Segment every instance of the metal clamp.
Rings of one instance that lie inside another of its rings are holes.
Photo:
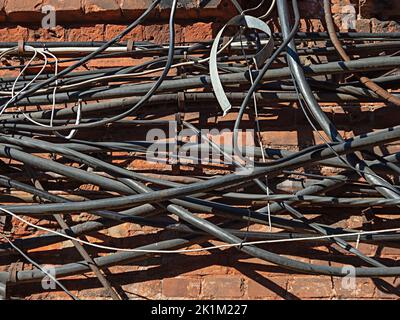
[[[9,273],[10,275],[9,279],[9,282],[13,283],[17,283],[18,281],[18,272],[22,270],[23,268],[23,262],[17,262],[10,265]]]
[[[131,52],[134,51],[134,41],[131,39],[130,38],[127,42],[127,52]]]
[[[25,53],[25,41],[23,40],[19,40],[18,43],[18,54],[20,55],[24,55]]]

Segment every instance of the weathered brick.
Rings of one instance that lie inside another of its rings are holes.
[[[400,255],[400,249],[399,247],[391,246],[386,246],[381,250],[380,255],[383,256],[394,256],[399,257]]]
[[[107,39],[111,39],[118,35],[119,34],[124,30],[126,26],[110,24],[106,26],[105,34],[105,38]],[[133,29],[129,34],[122,39],[122,41],[132,40],[135,41],[142,41],[143,39],[143,28],[145,28],[141,25],[139,25]]]
[[[136,283],[125,285],[123,287],[124,290],[130,299],[161,299],[162,284],[161,280],[150,280],[148,281],[147,281]]]
[[[238,276],[211,276],[213,275],[205,277],[202,283],[202,294],[203,298],[239,298],[243,297],[244,293],[244,279]]]
[[[356,21],[356,28],[357,32],[371,32],[371,21],[368,19],[360,19]]]
[[[198,22],[200,23],[196,23],[189,25],[185,26],[183,34],[184,40],[186,42],[191,42],[205,40],[210,40],[214,38],[214,27],[214,23],[208,23]]]
[[[23,1],[6,1],[4,9],[8,20],[12,22],[40,23],[44,15],[42,12],[42,7],[46,5],[53,6],[56,12],[56,18],[57,22],[70,22],[75,21],[83,16],[83,12],[81,8],[81,0],[27,0]]]
[[[214,19],[218,18],[226,20],[234,16],[237,12],[231,2],[226,0],[213,0],[202,3],[196,0],[187,0],[180,3],[176,13],[176,19],[190,19],[199,18]],[[121,7],[123,15],[126,18],[132,19],[136,17],[149,7],[152,1],[150,0],[121,0]],[[167,18],[169,15],[171,3],[169,2],[162,2],[150,15],[150,17],[158,17]]]
[[[122,16],[122,13],[119,4],[114,0],[83,0],[83,8],[85,15],[85,19],[91,20],[102,21],[112,21],[116,20]]]
[[[26,27],[16,26],[18,27],[14,27],[4,28],[0,29],[0,41],[5,42],[13,41],[14,42],[20,40],[28,40],[29,36],[29,31]]]
[[[169,39],[169,26],[166,24],[153,24],[151,25],[145,25],[143,29],[143,40],[151,41],[159,44],[164,43],[168,43]],[[184,37],[183,36],[183,27],[180,25],[175,24],[175,42],[183,42]]]
[[[334,295],[331,279],[330,277],[298,277],[300,278],[295,277],[289,281],[288,288],[289,292],[306,299],[309,298],[326,298],[330,297]]]
[[[248,279],[248,297],[251,299],[270,299],[285,298],[287,287],[288,280],[289,276],[284,276],[282,277],[272,277],[264,278]]]
[[[335,297],[340,298],[346,298],[350,297],[355,298],[371,298],[374,296],[375,286],[372,280],[367,278],[355,278],[355,287],[353,288],[350,287],[350,281],[345,278],[334,278],[334,281]]]
[[[25,1],[6,1],[4,9],[8,20],[12,22],[29,21],[33,23],[41,21],[43,16],[41,12],[42,0],[27,0]]]
[[[100,24],[97,25],[89,26],[73,28],[69,29],[67,33],[67,41],[103,41],[105,40],[104,35],[104,26]]]
[[[201,285],[200,278],[182,278],[171,278],[163,280],[162,289],[163,296],[170,298],[197,298],[199,297]]]
[[[373,280],[375,288],[374,293],[374,298],[377,299],[399,299],[400,295],[400,279],[391,277],[392,278],[375,279]]]
[[[54,7],[56,11],[56,17],[58,22],[75,22],[83,16],[83,11],[81,5],[81,0],[45,0],[43,4],[50,5]]]
[[[50,42],[64,41],[65,39],[65,28],[59,26],[54,27],[51,31],[50,33],[49,30],[41,28],[35,29],[30,29],[29,32],[29,41],[52,41]]]

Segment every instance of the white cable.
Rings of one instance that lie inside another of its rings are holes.
[[[136,73],[131,73],[120,75],[114,75],[104,76],[86,80],[81,82],[72,84],[70,85],[60,86],[59,89],[65,90],[66,89],[73,89],[80,86],[87,84],[104,80],[121,79],[134,77],[147,75],[162,71],[165,69],[162,67],[156,69],[148,70]],[[205,63],[209,61],[209,57],[196,61],[190,61],[178,63],[171,66],[171,69],[177,68],[182,66],[186,66]],[[232,37],[225,45],[221,47],[217,54],[219,54],[225,50],[232,43],[234,39]],[[12,97],[12,92],[0,91],[0,94],[7,95],[11,95]],[[37,93],[44,93],[48,91],[47,89],[42,89],[37,91]],[[45,53],[48,54],[57,59],[48,49]],[[55,94],[53,90],[53,104],[55,104]],[[0,58],[7,53],[5,51],[0,57]],[[35,124],[44,126],[42,124],[35,122]],[[38,52],[42,51],[32,48]],[[30,117],[28,120],[33,121]],[[56,61],[56,69],[57,67],[57,60]],[[57,79],[56,86],[57,86],[58,81]],[[55,90],[58,88],[53,88]]]
[[[56,93],[59,80],[58,77],[57,78],[55,82],[55,86],[53,91],[52,108],[50,123],[50,126],[53,127],[53,123],[55,110],[56,100]],[[54,58],[55,64],[55,76],[59,76],[58,75],[58,58],[53,54],[47,50],[47,51],[44,52]]]
[[[34,52],[33,56],[26,66],[22,69],[17,77],[13,83],[13,85],[11,91],[11,98],[4,106],[0,112],[0,117],[6,109],[13,98],[14,97],[15,87],[19,79],[24,72],[26,70],[36,57],[37,56],[37,52],[34,48],[33,52]],[[8,53],[16,53],[18,49],[19,48],[14,48]],[[29,50],[29,47],[26,47],[24,48]],[[26,87],[21,90],[22,92]],[[17,94],[18,95],[20,92]]]
[[[31,84],[35,82],[38,77],[42,74],[46,67],[48,62],[47,56],[41,51],[36,49],[33,47],[29,46],[25,46],[24,49],[28,52],[33,52],[33,55],[29,62],[28,62],[20,72],[13,84],[11,92],[11,96],[10,100],[6,103],[0,111],[0,117],[4,112],[8,106],[15,96],[17,96],[27,89]],[[23,87],[20,91],[15,94],[15,88],[20,78],[29,67],[36,58],[38,53],[43,56],[44,62],[43,66],[41,69],[31,81]],[[11,53],[15,52],[19,48],[14,48],[9,50],[11,51],[7,53]],[[28,116],[18,107],[18,110],[26,117]]]
[[[295,242],[324,239],[330,239],[336,237],[343,237],[367,235],[394,232],[400,231],[400,228],[387,229],[372,231],[363,231],[351,233],[336,234],[310,237],[269,240],[256,241],[231,244],[226,244],[195,249],[169,250],[153,250],[135,249],[119,248],[95,244],[90,242],[75,238],[57,231],[52,230],[41,226],[38,226],[3,208],[0,208],[0,210],[8,214],[18,220],[26,224],[39,230],[45,231],[62,237],[66,239],[76,241],[89,246],[101,249],[115,251],[124,252],[158,254],[176,254],[193,253],[214,250],[225,248],[249,246],[250,245],[256,245],[276,243]]]
[[[80,124],[81,118],[82,100],[83,99],[79,99],[78,102],[77,107],[78,105],[77,113],[77,117],[75,123],[76,126]],[[68,136],[61,135],[60,133],[56,132],[55,132],[57,136],[61,137],[68,140],[72,139],[76,134],[78,131],[78,129],[73,129]]]
[[[270,15],[274,9],[274,8],[276,4],[276,0],[273,0],[269,9],[265,14],[258,18],[262,20],[263,19],[267,19]]]
[[[358,235],[355,248],[358,250],[359,245],[360,241],[360,235]]]
[[[257,134],[259,142],[261,149],[261,153],[263,162],[266,163],[266,160],[265,149],[263,145],[261,135],[260,136],[261,128],[259,122],[258,106],[257,102],[256,93],[255,91],[253,94],[253,100],[255,113],[257,130]],[[244,49],[242,41],[241,40],[242,47],[242,51],[245,57],[248,70],[250,77],[251,85],[253,86],[254,85],[254,81],[253,74],[251,68],[247,61],[246,53]],[[271,233],[272,229],[272,223],[270,206],[270,202],[268,200],[267,207],[267,214],[268,218],[269,230]],[[266,174],[265,178],[266,178],[267,197],[271,196],[270,195],[270,189],[268,183],[268,177]],[[257,71],[258,71],[257,63],[255,58],[253,58],[253,62]],[[241,34],[242,36],[242,31]]]

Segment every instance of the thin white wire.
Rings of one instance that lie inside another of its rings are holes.
[[[267,19],[270,15],[274,9],[274,8],[276,4],[276,0],[273,0],[267,12],[263,15],[257,18],[260,19]],[[242,12],[242,15],[246,14],[246,13],[251,11],[258,10],[265,2],[265,0],[263,0],[255,7],[247,9]]]
[[[51,115],[50,126],[53,127],[53,123],[55,110],[56,100],[56,95],[59,79],[57,78],[55,82],[55,86],[53,91],[52,110]],[[58,76],[58,59],[55,55],[48,51],[45,51],[45,53],[49,55],[54,59],[55,63],[55,76]]]
[[[14,96],[15,88],[16,84],[23,73],[36,57],[37,56],[37,52],[38,51],[34,50],[34,54],[30,61],[28,63],[20,72],[13,84],[12,89],[10,93],[11,97],[11,99],[5,104],[0,112],[0,116],[1,116],[8,106],[10,102]],[[7,51],[3,54],[2,54],[0,58],[1,58],[7,54],[10,53],[15,53],[17,52],[17,48],[12,48],[8,53]]]
[[[165,70],[161,67],[156,69],[148,70],[136,73],[131,73],[120,75],[116,75],[104,76],[86,80],[81,82],[68,85],[58,87],[63,90],[68,89],[72,89],[87,84],[104,80],[111,80],[116,78],[119,79],[128,78],[138,76],[142,76],[151,74]],[[209,61],[209,57],[196,61],[190,61],[178,63],[171,66],[171,69],[177,68],[182,66],[186,66],[205,63]],[[220,53],[226,49],[232,42],[234,38],[232,38],[217,52]],[[38,93],[48,91],[45,89],[41,90],[38,90]],[[48,50],[46,53],[51,54]],[[8,93],[6,92],[0,92],[1,93]]]
[[[62,89],[70,89],[94,82],[105,80],[111,80],[115,78],[120,79],[133,77],[138,76],[142,76],[155,73],[156,72],[161,72],[165,68],[161,67],[156,69],[148,70],[136,73],[130,73],[122,75],[116,75],[104,76],[91,79],[69,85],[59,87]],[[209,61],[210,57],[208,57],[197,61],[188,61],[175,64],[171,66],[171,70],[182,66],[186,66],[205,63]],[[234,39],[232,38],[223,46],[222,46],[218,52],[218,54],[222,52],[231,44]]]
[[[262,15],[264,16],[259,17],[259,19],[267,19],[270,15],[274,9],[274,8],[276,4],[276,0],[272,0],[274,1],[272,2],[270,7],[266,14]]]
[[[227,244],[205,247],[197,249],[166,250],[152,250],[138,249],[118,248],[96,244],[76,238],[41,226],[38,226],[26,220],[6,209],[0,207],[0,210],[20,221],[39,230],[48,232],[62,237],[66,239],[76,241],[83,244],[100,249],[123,252],[158,254],[180,254],[201,252],[226,248],[238,247],[240,248],[244,246],[267,244],[277,243],[296,242],[312,240],[328,239],[336,237],[343,237],[367,235],[394,232],[400,231],[400,228],[387,229],[372,231],[364,231],[349,233],[327,235],[311,237],[281,239],[246,242],[231,244]]]
[[[10,101],[17,95],[18,95],[29,87],[43,72],[47,66],[48,62],[47,54],[55,60],[55,74],[58,75],[58,59],[55,55],[48,51],[44,50],[38,50],[30,46],[26,46],[24,50],[28,51],[32,50],[34,53],[33,57],[29,61],[20,72],[13,84],[11,92],[11,98],[6,104],[4,108],[0,114],[6,109]],[[41,69],[31,81],[21,90],[15,95],[15,88],[20,78],[35,59],[38,53],[44,58],[44,63]],[[52,108],[51,112],[50,125],[46,125],[34,120],[20,108],[18,106],[18,109],[25,118],[36,125],[43,127],[52,128],[54,119],[56,100],[56,94],[58,87],[58,79],[57,79],[53,90],[52,97]],[[79,124],[81,120],[82,101],[79,99],[78,106],[77,117],[75,125]],[[59,135],[68,140],[73,138],[77,134],[77,129],[73,129],[68,136]],[[15,49],[11,49],[10,52],[14,52]]]
[[[39,126],[49,128],[53,127],[53,122],[55,110],[56,100],[56,94],[58,82],[58,78],[55,83],[56,85],[54,89],[53,88],[52,101],[52,108],[51,112],[50,125],[46,125],[32,119],[29,115],[24,112],[19,108],[18,109],[27,120]],[[36,76],[34,80],[42,73],[44,69],[47,65],[47,58],[46,53],[55,59],[55,73],[57,76],[58,72],[58,60],[56,56],[55,56],[51,53],[47,51],[40,51],[40,55],[41,53],[45,58],[45,63],[42,69]]]
[[[82,99],[79,99],[78,102],[77,106],[78,106],[76,122],[75,121],[75,125],[79,125],[81,120],[81,115],[82,103]],[[76,134],[78,131],[78,129],[72,129],[68,136],[61,135],[60,133],[56,132],[56,135],[68,140],[72,139]]]
[[[259,120],[258,107],[256,95],[256,91],[253,94],[253,99],[256,121],[256,122],[258,134],[257,134],[259,142],[261,149],[262,159],[264,163],[266,162],[265,151],[260,134],[261,129],[260,128]],[[241,39],[242,50],[245,56],[248,70],[249,72],[251,84],[253,87],[254,83],[254,80],[252,71],[250,66],[247,61],[245,50],[244,50],[242,41]],[[267,212],[269,228],[269,231],[272,231],[272,223],[270,207],[270,203],[268,200],[267,207]],[[266,180],[267,195],[269,198],[270,194],[270,189],[268,183],[268,177],[267,175],[265,176]],[[258,70],[258,69],[255,57],[253,60],[256,70]]]
[[[14,97],[19,95],[20,94],[25,90],[33,83],[35,82],[38,77],[42,74],[46,67],[48,63],[48,59],[46,55],[41,51],[36,49],[30,46],[26,46],[25,45],[24,50],[28,52],[33,52],[33,56],[20,72],[13,84],[11,91],[11,96],[10,100],[6,103],[0,111],[0,116],[3,114]],[[38,54],[42,55],[43,59],[44,59],[44,63],[41,69],[31,81],[22,88],[19,92],[15,93],[15,88],[20,78],[29,67],[36,58]],[[31,119],[18,107],[17,109],[26,117],[27,117],[29,121]],[[6,54],[16,52],[17,48],[13,48]]]
[[[359,245],[360,241],[360,235],[358,235],[355,248],[358,250]]]

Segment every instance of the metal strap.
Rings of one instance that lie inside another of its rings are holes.
[[[272,35],[272,31],[266,23],[259,19],[251,16],[243,15],[238,15],[230,20],[218,33],[213,43],[210,55],[210,63],[209,61],[211,81],[215,95],[222,109],[225,116],[230,110],[232,106],[226,95],[219,77],[217,61],[217,57],[219,45],[223,33],[228,26],[244,26],[248,28],[260,30],[268,35],[269,39],[266,45],[259,51],[255,57],[257,65],[262,65],[272,54],[274,47],[274,41]]]

